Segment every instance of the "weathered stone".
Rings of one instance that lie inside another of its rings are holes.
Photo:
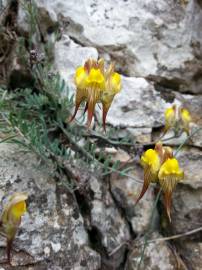
[[[194,190],[196,190],[202,188],[202,176],[201,178],[202,172],[202,153],[201,151],[196,149],[192,149],[188,147],[186,149],[186,147],[180,151],[177,156],[178,159],[180,163],[180,165],[184,170],[185,174],[185,178],[182,182],[181,181],[182,185],[187,185],[193,189]]]
[[[193,122],[198,125],[200,126],[202,123],[202,112],[201,108],[202,100],[202,96],[200,95],[196,96],[186,95],[185,97],[184,95],[183,106],[189,110],[192,117]],[[184,98],[187,97],[186,99]]]
[[[97,231],[100,236],[101,245],[105,252],[103,263],[103,267],[107,267],[113,266],[116,270],[123,263],[125,251],[126,249],[124,245],[130,238],[129,226],[127,225],[126,218],[122,217],[121,213],[117,207],[109,191],[109,187],[106,182],[104,186],[101,180],[96,179],[91,177],[90,182],[90,189],[93,194],[93,199],[91,203],[90,202],[91,208],[90,216],[91,226],[93,230]],[[116,248],[123,244],[123,246],[114,255],[110,255]]]
[[[201,93],[200,83],[200,79],[197,74],[201,74],[201,65],[193,49],[192,40],[197,40],[195,47],[199,46],[201,40],[200,27],[201,14],[200,7],[195,0],[190,0],[187,7],[183,6],[177,1],[154,0],[151,4],[148,0],[140,1],[120,1],[116,3],[116,8],[114,8],[114,1],[112,0],[103,5],[103,1],[99,0],[80,1],[80,5],[75,5],[75,1],[61,1],[55,0],[50,2],[46,0],[40,1],[37,0],[37,6],[41,9],[45,9],[53,20],[58,20],[62,26],[64,32],[79,43],[85,46],[93,46],[97,48],[101,55],[106,55],[113,60],[118,63],[118,68],[123,74],[142,77],[152,75],[154,80],[159,80],[159,84],[168,88],[185,92]]]
[[[76,195],[80,210],[84,218],[85,224],[90,236],[92,247],[102,255],[101,259],[102,259],[101,269],[108,269],[112,267],[115,269],[119,269],[124,262],[127,242],[131,239],[129,225],[127,221],[111,192],[110,183],[106,180],[109,178],[103,178],[99,169],[96,170],[96,175],[81,164],[76,164],[71,168],[74,174],[78,173],[78,167],[82,172],[79,178],[79,184],[80,188],[76,191]],[[69,167],[68,162],[64,165]],[[121,247],[117,250],[116,252],[117,247]]]
[[[146,128],[142,127],[144,128],[127,128],[127,129],[129,133],[134,139],[134,140],[139,142],[142,143],[147,143],[151,141],[152,140],[151,136],[152,132],[152,128],[150,127],[151,128]]]
[[[197,224],[201,224],[201,216],[202,195],[201,191],[202,183],[201,173],[202,163],[202,156],[201,151],[195,149],[185,148],[179,152],[177,156],[181,167],[184,169],[185,177],[183,181],[179,183],[173,193],[172,208],[171,213],[172,223],[167,225],[171,230],[172,234],[183,233],[196,228]],[[192,236],[194,237],[198,237],[198,233]]]
[[[117,149],[114,147],[108,147],[104,149],[104,153],[105,153],[111,156],[112,163],[113,162],[120,161],[121,164],[127,162],[131,159],[130,155],[125,151],[119,148]]]
[[[134,234],[140,234],[144,233],[147,229],[150,222],[151,214],[154,202],[154,196],[152,188],[149,188],[143,198],[139,201],[137,205],[135,205],[138,197],[141,191],[143,184],[143,170],[137,165],[131,164],[135,168],[129,172],[127,177],[118,177],[117,174],[112,175],[111,180],[111,188],[113,195],[117,202],[123,210],[125,215],[130,223]],[[155,222],[156,224],[156,218],[154,218]]]
[[[202,257],[202,243],[200,242],[196,242],[185,239],[184,238],[184,242],[183,239],[179,242],[181,242],[179,246],[180,250],[180,254],[184,259],[185,262],[188,269],[201,270],[202,268],[201,255]]]
[[[0,4],[0,10],[6,7],[8,3],[8,0],[2,0]]]
[[[127,265],[127,269],[130,270],[138,269],[145,270],[175,270],[177,266],[176,264],[176,260],[171,250],[168,246],[166,242],[163,241],[147,243],[147,244],[142,262],[140,268],[138,268],[139,261],[140,263],[142,247],[143,249],[144,238],[142,238],[137,241],[133,244],[135,245],[131,247],[131,252],[128,259]],[[157,238],[161,238],[162,236],[155,232],[150,237],[152,240]]]
[[[84,227],[83,220],[73,194],[69,191],[61,184],[57,185],[51,175],[51,167],[47,171],[47,166],[40,168],[36,157],[31,154],[24,154],[16,147],[10,144],[1,144],[1,163],[0,168],[1,186],[0,199],[7,195],[17,191],[27,192],[29,197],[28,200],[28,213],[23,217],[22,224],[14,244],[14,248],[12,260],[12,265],[16,266],[15,270],[33,265],[33,269],[100,269],[100,256],[93,250],[89,246],[88,235]],[[1,261],[5,256],[5,247],[1,252]],[[12,269],[10,268],[5,265],[5,269]]]
[[[185,232],[195,229],[197,228],[199,223],[200,225],[202,221],[201,215],[202,216],[201,206],[202,202],[201,188],[197,189],[193,189],[188,186],[179,184],[174,192],[173,197],[173,205],[171,213],[172,222],[171,225],[172,234],[184,233]],[[198,233],[192,236],[198,238]]]
[[[141,78],[130,77],[130,78],[122,76],[122,91],[118,94],[115,97],[107,117],[107,122],[114,126],[126,127],[135,128],[150,128],[154,126],[161,126],[164,121],[164,111],[166,107],[166,103],[154,89],[152,84],[148,83],[145,79]]]

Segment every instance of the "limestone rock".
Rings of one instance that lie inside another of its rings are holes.
[[[115,173],[111,178],[111,187],[113,195],[117,202],[123,210],[125,215],[130,223],[134,234],[140,234],[144,233],[147,229],[150,222],[151,214],[154,201],[154,196],[153,189],[149,188],[142,199],[135,205],[137,199],[141,191],[143,184],[143,172],[141,166],[131,164],[134,166],[134,170],[132,170],[128,173],[129,177],[118,177]],[[156,223],[156,218],[155,221]]]
[[[79,199],[80,203],[86,205],[87,211],[84,212],[84,219],[90,235],[91,235],[94,248],[99,251],[102,255],[102,269],[108,269],[112,267],[118,270],[124,261],[124,256],[126,249],[126,245],[130,238],[131,237],[129,227],[125,218],[121,213],[121,211],[115,201],[110,191],[110,187],[105,178],[105,181],[100,177],[96,177],[92,174],[83,169],[83,173],[79,183],[83,186],[83,190],[81,189],[77,192],[77,196]],[[114,252],[118,246],[122,247],[116,252]],[[100,175],[98,171],[97,176]]]
[[[164,121],[164,111],[166,107],[166,103],[154,89],[152,84],[148,83],[145,79],[141,78],[130,77],[130,78],[122,76],[122,89],[120,93],[116,95],[113,102],[108,114],[107,121],[110,124],[114,126],[126,127],[133,128],[150,128],[154,126],[161,126]]]
[[[176,268],[176,260],[171,250],[168,246],[166,242],[162,241],[158,241],[160,242],[154,242],[148,243],[148,244],[145,250],[144,257],[144,258],[141,265],[141,270],[155,270],[159,269],[164,270],[175,270]],[[133,247],[131,248],[132,250],[129,256],[127,268],[129,270],[137,269],[141,257],[141,253],[143,246],[144,240],[142,237],[139,241],[135,242]],[[162,237],[156,232],[151,235],[151,239],[161,238]]]
[[[181,5],[179,1],[174,1],[156,0],[152,2],[146,0],[142,1],[119,1],[115,4],[113,0],[107,1],[103,6],[103,1],[99,0],[82,0],[78,6],[73,0],[65,1],[54,0],[50,1],[45,0],[41,1],[36,0],[38,8],[46,10],[51,18],[59,22],[62,26],[63,32],[84,46],[92,46],[98,49],[100,55],[108,55],[110,60],[111,59],[118,63],[118,69],[123,73],[131,76],[150,77],[151,74],[154,80],[159,80],[159,84],[164,87],[185,92],[201,93],[200,82],[200,76],[196,75],[201,73],[201,65],[192,47],[200,48],[201,36],[200,32],[201,8],[196,0],[190,0],[188,6]],[[193,46],[192,40],[197,40]]]
[[[202,195],[201,191],[202,183],[201,174],[202,162],[202,158],[201,151],[198,151],[195,149],[186,148],[178,153],[178,158],[180,165],[184,170],[185,175],[185,179],[179,183],[173,193],[172,209],[171,213],[172,223],[167,225],[170,229],[172,234],[183,233],[195,229],[201,221],[201,213]],[[194,234],[193,237],[198,237],[198,234]]]
[[[200,150],[194,149],[187,147],[189,148],[184,147],[186,148],[182,150],[178,153],[178,158],[180,165],[184,170],[185,174],[185,179],[180,183],[183,185],[187,185],[193,189],[194,190],[196,190],[202,188],[202,177],[201,179],[202,171],[202,154]]]
[[[202,200],[201,189],[192,189],[189,187],[185,185],[179,185],[176,189],[173,195],[173,205],[171,213],[172,222],[170,226],[171,228],[172,234],[174,234],[183,233],[191,230],[196,229],[201,222],[201,206]],[[192,236],[196,238],[197,238],[199,234],[196,234]]]
[[[202,243],[200,242],[191,241],[186,239],[184,242],[182,239],[180,246],[180,255],[183,257],[186,264],[190,269],[198,270],[202,269],[201,259],[202,253]]]
[[[100,269],[100,255],[89,247],[88,235],[84,227],[83,219],[80,213],[73,194],[66,189],[63,185],[57,185],[51,175],[51,167],[47,170],[47,166],[40,168],[36,157],[32,154],[24,154],[16,147],[10,144],[1,144],[1,164],[0,168],[1,186],[0,199],[7,195],[17,191],[27,192],[29,197],[28,200],[28,213],[23,217],[22,224],[14,244],[14,250],[12,253],[12,264],[17,269],[21,269],[24,267],[33,267],[29,269]],[[0,252],[1,260],[5,255],[5,247]],[[5,269],[12,269],[10,268],[5,265]]]

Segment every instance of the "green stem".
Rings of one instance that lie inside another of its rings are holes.
[[[3,142],[9,141],[17,136],[18,135],[12,135],[10,136],[5,138],[0,141],[0,143],[5,143]]]

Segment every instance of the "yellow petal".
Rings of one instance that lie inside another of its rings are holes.
[[[180,169],[179,164],[177,159],[173,158],[170,158],[166,160],[161,167],[159,173],[159,178],[161,178],[167,175],[169,175],[173,174],[180,178],[183,176],[183,171]]]
[[[101,91],[104,88],[105,84],[104,76],[103,75],[99,69],[94,69],[93,67],[90,71],[90,72],[87,78],[86,79],[86,80],[88,87],[95,87],[100,89]]]
[[[120,91],[121,87],[121,76],[117,73],[113,73],[111,77],[110,76],[106,82],[106,88],[103,92],[101,97],[101,101],[104,107],[109,109],[109,107],[110,107],[115,95]]]
[[[84,68],[85,67],[80,67],[76,69],[75,78],[75,83],[77,88],[84,89],[86,86],[86,82],[87,74]]]
[[[109,95],[112,95],[113,96],[119,92],[120,92],[121,88],[121,76],[117,73],[113,73],[112,75],[107,78],[106,84],[106,88],[105,92]]]
[[[141,163],[144,168],[146,168],[148,165],[151,169],[152,174],[155,174],[160,168],[160,159],[158,154],[156,150],[150,149],[148,149],[141,157]]]
[[[15,219],[20,219],[22,216],[26,211],[26,205],[25,201],[20,201],[22,202],[19,202],[12,206],[10,210],[10,215]]]
[[[181,113],[181,117],[184,122],[189,122],[187,123],[191,122],[191,116],[188,110],[187,110],[183,108],[182,108],[180,112]]]
[[[165,112],[165,118],[168,119],[174,116],[175,116],[175,112],[173,108],[174,107],[169,107],[171,108],[167,108]]]
[[[167,109],[166,108],[165,115],[165,124],[167,128],[169,127],[173,127],[175,125],[176,121],[176,109],[175,105],[171,107]]]
[[[121,78],[120,74],[116,73],[113,73],[111,81],[112,81],[113,92],[118,93],[120,91],[121,87]]]
[[[21,216],[25,213],[26,209],[26,205],[25,200],[27,200],[27,194],[23,193],[14,193],[9,199],[7,203],[5,204],[1,218],[1,221],[5,226],[9,224],[18,224],[20,221]]]
[[[160,169],[158,174],[159,180],[159,182],[165,192],[172,192],[178,182],[183,179],[184,175],[184,174],[183,170],[179,167],[179,163],[178,163],[177,159],[173,158],[168,158],[163,164]]]

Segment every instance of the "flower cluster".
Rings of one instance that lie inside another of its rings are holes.
[[[9,263],[10,261],[10,254],[12,243],[14,239],[21,222],[21,218],[24,214],[26,211],[26,201],[28,197],[27,194],[23,193],[14,193],[9,199],[8,197],[8,202],[4,206],[0,221],[0,234],[4,236],[7,240],[7,256]]]
[[[86,102],[84,113],[87,111],[88,116],[87,125],[89,127],[91,123],[95,108],[96,103],[101,103],[103,107],[103,114],[102,118],[104,130],[106,123],[106,117],[114,97],[121,89],[121,78],[119,74],[114,71],[114,64],[110,64],[109,68],[105,70],[104,63],[104,59],[100,59],[98,60],[90,59],[85,62],[84,66],[81,66],[77,68],[75,75],[76,92],[75,109],[74,113],[70,121],[74,119],[80,106],[82,102]]]
[[[136,202],[137,203],[143,196],[147,190],[151,182],[155,183],[159,183],[164,193],[165,205],[167,213],[169,220],[171,220],[170,213],[171,205],[172,193],[176,185],[179,181],[183,179],[184,175],[183,170],[179,166],[178,160],[173,157],[173,153],[171,147],[163,147],[160,142],[155,145],[155,149],[148,149],[141,157],[141,164],[144,169],[144,182],[142,190]]]
[[[165,129],[166,133],[169,129],[180,130],[178,129],[185,131],[189,136],[189,127],[191,120],[192,122],[191,116],[188,110],[184,108],[179,107],[177,110],[176,105],[173,105],[173,106],[166,109],[165,114]]]

